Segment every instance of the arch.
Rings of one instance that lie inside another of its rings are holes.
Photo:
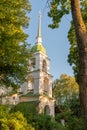
[[[32,76],[28,78],[27,89],[28,90],[34,90],[34,78]]]
[[[36,62],[36,58],[32,58],[31,61],[32,68],[35,68]]]
[[[44,92],[47,93],[49,92],[49,80],[46,76],[44,79]]]
[[[46,60],[43,60],[42,65],[42,69],[43,71],[47,71],[47,65]]]
[[[44,108],[44,114],[49,115],[50,115],[50,109],[48,105],[47,104]]]

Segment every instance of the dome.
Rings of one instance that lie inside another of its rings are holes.
[[[31,51],[34,53],[41,51],[42,53],[46,54],[46,50],[42,44],[36,44],[32,47]]]

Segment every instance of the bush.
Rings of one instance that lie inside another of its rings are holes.
[[[61,123],[61,119],[64,119],[65,123],[66,130],[85,130],[84,123],[83,119],[80,117],[73,115],[73,113],[69,111],[65,112],[63,112],[59,114],[56,115],[55,119],[56,121]]]
[[[35,129],[36,130],[55,130],[53,129],[58,130],[65,130],[63,126],[59,123],[56,123],[53,118],[47,115],[39,114],[38,113],[38,112],[36,108],[38,108],[38,102],[22,102],[24,103],[20,103],[15,106],[11,109],[11,112],[15,112],[18,111],[22,112],[24,116],[27,120],[28,123],[32,125]]]
[[[7,106],[0,106],[0,111],[1,109],[0,114],[0,130],[36,130],[29,124],[27,124],[27,120],[26,120],[21,112],[9,113],[9,108],[8,110]],[[6,112],[5,110],[6,108]]]

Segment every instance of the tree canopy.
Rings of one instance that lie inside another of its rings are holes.
[[[0,85],[13,86],[20,86],[20,85],[25,79],[28,69],[28,60],[30,56],[30,45],[26,43],[26,40],[28,36],[24,31],[24,28],[27,28],[29,24],[30,19],[27,14],[30,12],[31,8],[31,6],[28,0],[7,0],[3,0],[1,1],[0,2]]]
[[[78,97],[79,91],[78,84],[76,82],[74,77],[73,76],[69,76],[65,74],[62,74],[60,77],[60,79],[56,79],[54,82],[53,95],[55,97],[57,105],[61,106],[65,106],[65,104],[69,103],[67,102],[71,100],[73,96]],[[68,106],[68,104],[66,108],[67,110]]]

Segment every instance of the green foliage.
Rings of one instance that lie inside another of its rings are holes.
[[[31,9],[31,6],[28,0],[1,0],[0,3],[0,85],[5,84],[7,85],[5,86],[13,86],[14,88],[18,86],[23,83],[25,79],[25,75],[27,75],[28,67],[28,60],[30,56],[30,47],[26,42],[26,40],[28,36],[27,33],[26,35],[23,29],[27,27],[28,27],[29,22],[30,20],[28,16],[27,17],[27,13],[29,13]]]
[[[84,126],[80,113],[81,115],[80,111],[79,107],[80,107],[77,99],[74,97],[75,98],[69,101],[71,101],[70,106],[71,111],[66,111],[59,114],[56,114],[55,120],[53,119],[49,116],[41,114],[39,115],[37,112],[38,106],[38,102],[26,102],[20,103],[12,108],[10,112],[13,114],[18,111],[22,112],[24,116],[27,120],[28,123],[32,125],[35,129],[36,130],[55,130],[53,129],[58,130],[58,129],[61,130],[69,130],[73,129],[73,124],[75,124],[75,130],[76,130],[77,127],[77,130],[84,130]],[[65,121],[65,125],[64,127],[61,123],[61,119],[64,119]],[[81,124],[81,128],[80,126]]]
[[[70,10],[70,0],[65,1],[67,0],[52,0],[52,2],[50,2],[50,7],[51,5],[50,10],[48,14],[48,16],[52,18],[52,22],[54,22],[48,26],[50,27],[53,28],[55,28],[59,27],[59,23],[60,23],[63,16],[63,15],[68,14],[69,14]]]
[[[56,113],[56,114],[55,118],[56,122],[61,123],[61,120],[63,120],[66,122],[64,123],[65,125],[66,130],[82,130],[86,129],[84,127],[84,123],[82,118],[81,109],[78,93],[78,85],[75,80],[74,77],[69,76],[65,75],[61,75],[60,78],[60,79],[55,80],[54,85],[53,94],[56,99],[57,99],[57,104],[59,109],[60,107],[61,111],[60,113]]]
[[[70,116],[70,117],[67,122],[66,125],[66,126],[68,130],[85,130],[84,123],[83,119],[82,118],[74,117]]]
[[[64,123],[66,130],[85,130],[85,129],[84,125],[85,127],[81,112],[81,109],[79,99],[75,96],[73,96],[72,99],[69,100],[69,110],[68,108],[65,112],[65,110],[60,113],[56,114],[55,119],[57,122],[61,123],[61,120],[64,120]]]
[[[61,121],[63,118],[66,122],[71,115],[71,111],[64,111],[64,112],[56,114],[55,119],[57,122],[61,122]]]
[[[34,128],[29,124],[27,124],[27,122],[25,118],[23,116],[21,112],[9,113],[9,108],[6,106],[0,106],[0,111],[1,109],[0,114],[0,130],[34,130]]]
[[[0,118],[6,117],[9,111],[8,106],[5,105],[4,107],[4,105],[0,105]]]
[[[60,77],[60,79],[56,79],[54,82],[53,95],[55,97],[57,105],[59,105],[63,107],[65,107],[65,109],[69,108],[69,102],[71,98],[72,100],[72,96],[78,96],[78,85],[75,80],[74,77],[66,75],[67,74],[62,74]]]
[[[64,119],[65,123],[64,122],[66,130],[85,130],[84,126],[84,122],[82,118],[81,117],[73,116],[72,112],[68,111],[61,113],[56,115],[55,119],[57,122],[61,122],[62,119]]]
[[[49,122],[51,122],[51,118],[49,116],[41,115],[36,115],[38,116],[34,116],[34,119],[33,124],[36,130],[40,130],[38,129],[43,130],[47,130],[45,129],[51,130],[52,124]]]
[[[80,103],[79,98],[78,98],[75,96],[73,96],[72,99],[71,98],[69,102],[70,110],[71,110],[73,115],[79,117],[83,116],[82,115],[81,111],[81,107]]]
[[[59,123],[57,123],[53,120],[55,119],[53,119],[49,116],[48,115],[38,114],[37,109],[38,111],[38,102],[22,102],[24,103],[20,103],[12,108],[10,112],[12,113],[15,112],[19,111],[22,112],[22,113],[27,120],[28,123],[32,125],[35,129],[36,130],[55,130],[53,129],[57,130],[60,129],[61,130],[65,130],[63,126]]]
[[[57,123],[53,120],[52,119],[50,116],[44,115],[37,115],[36,117],[35,115],[32,125],[33,126],[35,127],[35,130],[55,130],[53,129],[58,130],[58,129],[61,130],[65,130],[63,126],[59,123]]]
[[[15,106],[13,106],[10,112],[12,113],[13,112],[17,112],[18,111],[22,112],[22,113],[27,120],[28,123],[31,123],[33,121],[34,115],[37,115],[38,103],[39,102],[35,102],[31,101],[33,102],[24,102],[20,103]]]
[[[52,24],[49,24],[49,27],[53,28],[51,29],[59,27],[59,23],[60,23],[63,16],[69,14],[71,9],[71,0],[52,0],[50,3],[50,0],[49,0],[50,10],[48,13],[48,15],[52,20]],[[75,33],[75,29],[72,20],[71,22],[71,26],[68,33],[68,39],[70,44],[70,48],[68,57],[68,61],[69,63],[72,67],[74,71],[75,77],[77,80],[78,70],[79,65],[78,60],[78,49],[76,39]],[[87,29],[87,12],[86,14],[87,6],[87,0],[81,0],[80,3],[81,11],[84,22],[86,26]]]

